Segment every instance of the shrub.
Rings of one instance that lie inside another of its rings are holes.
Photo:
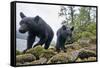
[[[74,30],[73,35],[73,40],[76,41],[81,38],[83,37],[90,38],[91,36],[95,36],[96,34],[96,24],[95,23],[91,23],[89,24],[76,27],[78,28]]]

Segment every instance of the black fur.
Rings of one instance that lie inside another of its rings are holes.
[[[22,19],[20,22],[20,26],[22,27],[19,28],[19,32],[23,33],[28,32],[29,36],[28,34],[27,43],[27,49],[33,48],[32,47],[33,42],[34,44],[35,38],[37,35],[40,39],[38,43],[34,45],[34,47],[38,45],[42,45],[45,44],[44,48],[47,49],[48,49],[51,42],[53,38],[54,34],[52,29],[40,16],[32,17],[26,17],[21,11],[20,15]]]
[[[60,49],[64,51],[65,53],[65,47],[64,47],[66,40],[67,42],[71,41],[72,36],[72,32],[74,29],[74,27],[70,28],[69,28],[64,25],[57,31],[57,38],[56,49],[59,53]]]

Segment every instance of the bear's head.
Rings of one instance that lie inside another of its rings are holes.
[[[65,37],[67,42],[70,42],[72,39],[72,33],[74,29],[74,26],[70,27],[72,28],[66,27],[64,24],[62,27],[64,34]]]
[[[33,17],[29,17],[25,16],[22,12],[20,12],[20,16],[21,18],[19,31],[20,33],[24,33],[28,31],[35,30],[37,30],[35,29],[39,26],[38,25],[39,16]],[[33,28],[34,28],[34,29],[33,30]]]
[[[20,26],[19,31],[20,33],[24,33],[28,31],[28,27],[25,20],[23,20],[27,17],[21,12],[20,11],[20,16],[22,20],[20,22]]]

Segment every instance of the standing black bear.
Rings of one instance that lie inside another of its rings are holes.
[[[64,53],[65,51],[66,53],[65,48],[64,46],[66,41],[69,42],[71,41],[72,37],[72,32],[74,29],[74,27],[70,28],[69,28],[64,25],[57,31],[57,38],[56,49],[59,53],[60,49],[64,51]]]
[[[22,27],[19,28],[19,32],[22,33],[28,32],[27,45],[27,49],[25,50],[32,48],[32,44],[34,43],[35,39],[36,36],[40,38],[39,42],[38,43],[34,45],[34,47],[38,45],[42,45],[45,44],[44,48],[47,49],[48,49],[50,44],[52,40],[54,35],[53,31],[49,25],[39,16],[33,17],[27,17],[21,12],[20,11],[20,15],[22,19],[20,22],[20,26]]]

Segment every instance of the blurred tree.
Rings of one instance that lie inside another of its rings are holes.
[[[70,26],[74,26],[75,27],[74,32],[74,39],[77,40],[82,37],[86,37],[84,36],[89,37],[90,35],[90,37],[94,35],[95,37],[96,33],[96,8],[94,7],[79,7],[75,6],[77,7],[73,6],[61,6],[59,13],[58,12],[59,17],[63,17],[64,19],[61,24],[63,25]]]
[[[69,7],[69,12],[68,13],[71,21],[70,24],[73,25],[74,25],[74,19],[75,11],[74,6],[69,6],[68,9]]]
[[[61,7],[59,14],[58,12],[59,16],[63,17],[62,16],[66,19],[61,23],[64,24],[66,23],[66,25],[74,25],[74,13],[75,11],[74,6],[70,6],[66,7],[62,6]]]

